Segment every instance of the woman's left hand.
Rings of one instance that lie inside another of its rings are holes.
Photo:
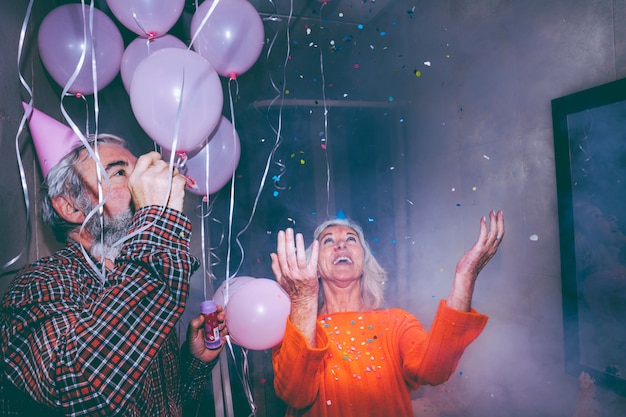
[[[461,258],[456,267],[456,272],[473,281],[475,280],[480,272],[484,267],[493,257],[502,241],[504,234],[504,220],[502,211],[491,211],[489,217],[489,227],[488,227],[484,216],[481,220],[479,237],[471,249]]]
[[[470,250],[464,254],[457,264],[455,276],[453,284],[447,303],[449,307],[462,311],[470,311],[471,303],[475,282],[480,272],[496,253],[498,248],[502,241],[504,234],[504,220],[502,211],[491,211],[489,217],[489,228],[485,216],[480,220],[480,231],[478,239]]]

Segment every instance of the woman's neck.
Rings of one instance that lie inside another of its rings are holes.
[[[346,288],[340,288],[333,286],[323,284],[324,298],[324,304],[320,310],[320,314],[330,314],[338,312],[355,312],[364,311],[365,308],[361,298],[360,289],[360,285],[357,285]]]

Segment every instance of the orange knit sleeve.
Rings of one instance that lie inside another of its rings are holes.
[[[475,340],[485,327],[488,317],[477,312],[473,309],[469,312],[463,312],[450,308],[446,305],[445,300],[441,300],[430,331],[426,334],[409,321],[405,326],[399,338],[400,348],[403,359],[403,374],[408,386],[413,389],[425,384],[432,385],[437,385],[447,381],[454,371],[466,347]],[[417,326],[421,328],[419,321]]]
[[[272,358],[274,373],[274,385],[277,396],[291,406],[300,409],[308,406],[316,399],[324,372],[324,358],[327,353],[329,342],[326,334],[318,322],[316,332],[316,345],[321,348],[311,348],[304,337],[288,318],[285,334],[282,342],[272,350]]]

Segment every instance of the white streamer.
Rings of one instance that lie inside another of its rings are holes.
[[[20,32],[17,60],[17,65],[19,80],[28,93],[30,98],[26,110],[21,118],[15,138],[15,148],[19,171],[22,190],[26,212],[25,216],[27,224],[26,223],[25,245],[18,254],[2,266],[0,272],[4,271],[19,260],[25,253],[30,241],[30,205],[28,189],[24,167],[20,152],[19,139],[24,129],[24,127],[33,108],[33,97],[32,90],[21,73],[21,64],[25,35],[28,24],[31,14],[34,0],[30,0],[27,9]]]

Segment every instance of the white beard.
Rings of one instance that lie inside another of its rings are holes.
[[[90,248],[89,252],[97,259],[103,260],[107,259],[113,261],[119,256],[124,242],[123,238],[129,233],[133,217],[131,210],[120,214],[113,218],[104,217],[104,228],[102,225],[99,216],[95,216],[84,226],[94,238],[94,241]]]

